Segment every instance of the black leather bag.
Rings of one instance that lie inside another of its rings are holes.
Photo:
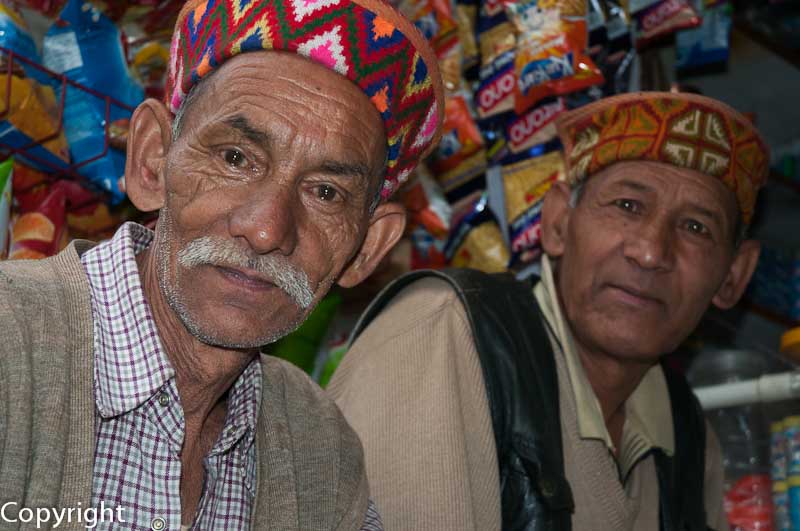
[[[503,531],[570,531],[574,503],[571,490],[564,473],[557,375],[553,351],[531,285],[517,281],[509,274],[491,275],[468,269],[448,269],[440,271],[427,270],[412,272],[396,280],[382,291],[360,319],[351,338],[351,343],[400,291],[419,279],[433,277],[443,280],[452,286],[465,307],[481,363],[492,419],[499,464]],[[705,426],[700,406],[683,378],[665,369],[675,422],[676,452],[672,458],[657,450],[656,456],[661,502],[661,530],[666,531],[703,531],[707,530],[703,493]]]

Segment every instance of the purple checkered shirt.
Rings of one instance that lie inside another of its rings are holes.
[[[183,413],[175,382],[175,373],[162,347],[152,315],[141,285],[135,256],[152,244],[153,233],[140,225],[127,223],[118,230],[113,239],[95,247],[81,256],[90,287],[93,317],[95,354],[94,386],[97,411],[97,433],[93,485],[93,506],[123,507],[122,517],[125,523],[98,523],[97,529],[121,528],[139,530],[181,530],[180,482],[181,470],[180,454],[185,428]],[[256,477],[255,432],[261,395],[261,364],[255,359],[234,383],[228,398],[228,409],[222,433],[204,460],[205,475],[203,491],[191,529],[248,529]],[[380,518],[371,501],[361,531],[383,531]]]

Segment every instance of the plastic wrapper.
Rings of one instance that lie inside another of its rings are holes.
[[[690,0],[631,0],[628,8],[635,25],[635,45],[640,49],[673,34],[678,30],[696,27],[701,24],[701,19]]]
[[[516,38],[513,26],[506,15],[503,0],[481,0],[477,21],[477,32],[482,66],[490,65],[499,57],[507,52],[514,50],[516,46]]]
[[[507,0],[505,5],[518,34],[515,64],[517,83],[515,87],[514,106],[517,113],[522,113],[547,96],[562,95],[582,90],[603,83],[602,73],[585,53],[588,42],[585,0]]]
[[[0,7],[0,46],[9,49],[16,54],[37,64],[42,62],[32,36],[25,22],[19,13],[7,4],[3,3]],[[13,67],[16,72],[24,72],[25,76],[34,78],[39,82],[47,82],[47,76],[44,72],[24,62],[15,60]],[[0,57],[0,71],[7,73],[7,64],[8,57],[4,52]]]
[[[149,34],[164,30],[168,30],[173,27],[178,14],[186,0],[83,0],[83,3],[91,3],[92,7],[99,13],[103,13],[116,23],[123,24],[133,22],[139,25]],[[21,4],[50,17],[56,17],[68,2],[64,0],[20,0]]]
[[[537,260],[541,253],[541,214],[544,197],[554,182],[565,179],[565,167],[561,151],[554,151],[541,156],[504,166],[500,169],[501,183],[489,178],[489,194],[502,194],[503,213],[501,226],[506,232],[511,254],[510,264],[515,267]]]
[[[12,224],[11,243],[9,255],[9,259],[39,259],[54,255],[67,245],[68,237],[66,226],[66,208],[67,194],[64,186],[68,181],[60,181],[47,188],[47,194],[43,201],[32,210],[17,217]]]
[[[613,0],[605,0],[604,5],[608,15],[605,23],[606,29],[606,40],[598,55],[594,57],[597,65],[602,71],[605,81],[603,85],[603,96],[610,96],[621,93],[629,92],[631,71],[636,52],[633,43],[633,36],[630,18],[622,7]]]
[[[4,260],[7,256],[8,252],[9,234],[9,224],[11,209],[11,197],[13,174],[13,159],[8,159],[0,165],[0,260]]]
[[[468,72],[480,63],[480,51],[476,36],[476,26],[478,10],[479,5],[477,1],[465,0],[461,0],[456,2],[456,8],[455,15],[458,28],[458,34],[463,52],[463,71]]]
[[[410,234],[411,245],[410,264],[410,269],[414,270],[419,269],[439,269],[447,266],[447,260],[445,254],[445,248],[447,241],[446,237],[442,238],[438,238],[432,234],[423,226],[417,226]]]
[[[510,116],[506,126],[506,138],[510,152],[514,154],[522,153],[536,146],[550,142],[557,136],[555,121],[561,114],[567,111],[566,101],[562,98],[558,98],[553,101],[544,102],[521,115],[515,115]]]
[[[44,40],[43,55],[45,66],[58,73],[63,73],[69,78],[132,107],[138,105],[143,99],[143,89],[131,79],[123,53],[119,31],[110,20],[95,9],[83,9],[84,2],[80,0],[69,0],[58,20],[49,30]],[[78,171],[97,187],[107,193],[112,204],[118,204],[124,197],[118,186],[118,179],[124,173],[125,153],[116,149],[106,149],[106,101],[82,90],[68,85],[65,102],[64,119],[65,131],[73,161],[80,165],[106,152],[103,156],[79,167]],[[131,111],[114,104],[109,104],[110,121],[130,118]]]
[[[702,23],[699,27],[677,32],[676,37],[676,67],[679,77],[705,72],[714,72],[726,70],[730,51],[730,39],[732,24],[732,6],[726,2],[722,2],[710,7],[704,8],[702,12]]]
[[[403,0],[400,4],[400,11],[409,18],[432,45],[438,53],[448,49],[454,42],[458,41],[458,26],[454,12],[454,7],[450,0]]]
[[[41,85],[31,78],[22,78],[12,74],[9,85],[8,74],[0,74],[0,106],[8,102],[8,112],[0,123],[3,144],[18,148],[25,148],[24,153],[17,155],[19,159],[37,168],[49,171],[66,169],[69,158],[67,141],[64,135],[59,129],[59,123],[56,97],[51,87]],[[10,97],[7,91],[10,87]]]
[[[479,200],[475,202],[469,213],[459,222],[445,248],[445,254],[451,266],[477,269],[489,273],[507,271],[510,256],[503,237],[496,219],[488,207],[485,193]]]
[[[725,495],[724,504],[731,530],[744,531],[771,531],[773,527],[772,485],[768,474],[750,474],[739,479]]]
[[[515,55],[513,51],[507,51],[496,58],[480,69],[480,82],[475,97],[478,115],[482,118],[494,116],[512,110],[514,106],[514,94],[517,80],[514,68],[515,62]]]
[[[438,238],[446,237],[450,226],[452,208],[446,200],[440,187],[427,173],[422,166],[417,169],[417,179],[404,195],[403,200],[409,219],[408,228],[412,229],[418,226],[422,226],[430,233]]]
[[[429,168],[444,190],[452,200],[453,195],[460,195],[459,189],[464,190],[486,170],[486,159],[482,137],[473,117],[469,102],[466,95],[462,93],[447,96],[445,104],[445,116],[442,139],[429,162]]]
[[[166,77],[169,61],[169,39],[156,38],[137,42],[129,50],[129,61],[131,72],[136,81],[141,84],[147,97],[163,100],[164,96]]]

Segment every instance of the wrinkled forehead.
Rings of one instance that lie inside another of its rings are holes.
[[[686,202],[725,213],[732,221],[740,216],[736,194],[719,179],[693,169],[656,161],[620,161],[607,166],[595,174],[576,183],[590,185],[595,193],[621,192],[628,191],[649,194],[660,203],[673,202],[677,207]]]

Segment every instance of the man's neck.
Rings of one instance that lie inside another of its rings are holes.
[[[188,437],[190,430],[202,432],[207,421],[218,418],[221,405],[224,413],[225,397],[227,392],[249,364],[258,354],[256,350],[246,351],[221,348],[208,345],[200,341],[190,333],[169,305],[158,283],[156,258],[152,246],[136,257],[145,296],[150,306],[162,346],[176,373],[176,384],[184,411]]]

